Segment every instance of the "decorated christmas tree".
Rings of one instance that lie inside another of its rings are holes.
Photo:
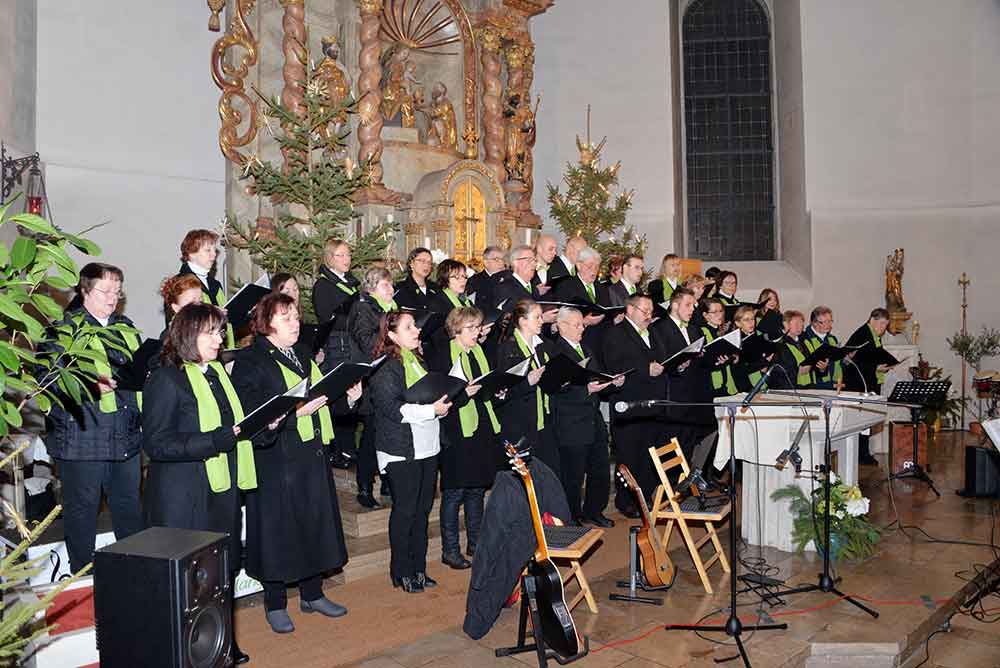
[[[613,256],[623,256],[633,253],[643,254],[646,242],[645,236],[637,236],[632,228],[626,225],[626,215],[631,206],[634,190],[623,190],[613,193],[618,185],[619,161],[609,167],[602,166],[600,156],[607,140],[605,136],[597,146],[590,139],[590,109],[588,105],[587,139],[584,144],[577,135],[576,141],[580,156],[578,165],[567,163],[567,171],[563,178],[566,188],[565,194],[549,182],[547,186],[550,214],[566,237],[581,236],[602,255],[604,270]]]
[[[261,125],[277,143],[284,158],[283,164],[275,165],[254,155],[245,160],[242,177],[250,182],[249,190],[272,201],[276,215],[275,221],[259,220],[247,225],[229,217],[225,224],[226,236],[232,245],[247,252],[258,266],[270,273],[286,272],[295,276],[302,292],[300,303],[306,312],[311,310],[310,287],[323,260],[323,250],[326,240],[335,237],[347,240],[351,247],[355,267],[365,267],[384,258],[395,227],[383,224],[361,235],[357,234],[352,195],[370,182],[366,165],[356,166],[347,155],[346,139],[351,128],[345,121],[354,110],[354,100],[346,99],[341,102],[331,99],[317,69],[310,68],[301,103],[292,108],[277,97],[267,98],[261,95],[263,102]]]

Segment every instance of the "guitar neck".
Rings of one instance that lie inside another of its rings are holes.
[[[525,485],[535,533],[538,546],[535,552],[535,560],[538,561],[549,559],[549,555],[541,515],[533,482],[530,475],[526,470],[522,477]]]

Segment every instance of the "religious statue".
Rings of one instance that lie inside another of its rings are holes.
[[[906,310],[903,298],[902,289],[902,278],[904,270],[904,250],[898,247],[894,252],[887,257],[885,270],[886,292],[886,308],[891,312],[905,312]]]
[[[415,76],[415,64],[409,61],[410,49],[402,44],[395,44],[384,53],[381,60],[382,64],[382,78],[380,84],[383,98],[381,112],[387,122],[394,120],[399,114],[402,127],[411,128],[415,127],[413,92],[411,86],[417,82]]]
[[[505,131],[505,153],[504,164],[507,172],[508,180],[515,180],[524,181],[526,172],[528,147],[534,144],[535,138],[535,118],[530,106],[530,98],[524,98],[519,94],[510,95],[507,108],[503,114],[507,121]]]
[[[316,79],[325,86],[325,95],[330,101],[331,108],[341,105],[350,96],[351,88],[351,82],[349,74],[338,61],[340,47],[337,37],[330,36],[322,38],[321,43],[324,57],[315,68]],[[347,121],[347,113],[342,111],[335,118],[335,127],[326,129],[324,133],[328,139],[336,135]]]
[[[430,105],[419,105],[418,109],[428,116],[429,124],[426,141],[428,146],[440,146],[453,150],[457,150],[457,126],[456,115],[452,104],[447,96],[447,88],[445,84],[439,81],[434,84],[431,91],[432,99]]]

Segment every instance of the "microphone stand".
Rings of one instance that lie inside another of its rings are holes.
[[[842,578],[834,579],[831,574],[830,543],[831,539],[830,512],[831,470],[832,450],[830,428],[830,415],[834,402],[864,405],[868,404],[884,406],[911,406],[907,404],[892,403],[884,399],[822,395],[788,390],[771,390],[770,393],[785,396],[790,395],[803,398],[817,400],[821,402],[824,419],[824,474],[823,478],[824,500],[824,529],[823,570],[818,576],[817,584],[806,585],[776,592],[774,596],[782,596],[819,591],[835,595],[859,608],[874,618],[879,618],[879,613],[850,596],[840,591],[836,586]]]
[[[736,506],[736,474],[735,441],[734,433],[737,409],[745,408],[743,401],[719,402],[677,402],[665,400],[652,402],[651,405],[661,405],[665,407],[680,407],[711,406],[715,408],[726,408],[729,429],[730,460],[729,465],[731,480],[728,491],[731,521],[729,540],[730,580],[730,614],[724,625],[707,626],[703,625],[665,625],[664,630],[676,630],[693,631],[701,633],[710,632],[722,632],[734,639],[743,662],[747,668],[752,668],[741,637],[745,631],[783,630],[788,628],[787,623],[743,625],[736,613],[737,581],[737,547],[735,510]],[[768,403],[772,406],[815,406],[820,404],[797,402],[788,402]]]

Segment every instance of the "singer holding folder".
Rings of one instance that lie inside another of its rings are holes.
[[[223,310],[208,304],[199,303],[185,306],[172,319],[163,348],[160,367],[151,374],[144,388],[143,425],[143,448],[150,459],[143,500],[146,525],[229,533],[228,561],[233,579],[240,569],[241,529],[240,493],[257,489],[257,473],[251,442],[239,439],[239,430],[233,426],[243,418],[244,410],[231,380],[217,357],[224,340],[226,318]],[[250,659],[236,647],[234,634],[232,657],[236,663],[244,663]]]
[[[436,581],[427,575],[426,558],[428,539],[428,521],[437,481],[438,454],[440,450],[440,418],[448,414],[451,404],[444,395],[432,404],[408,404],[404,397],[406,391],[429,372],[419,354],[420,331],[410,313],[394,311],[384,315],[373,354],[377,357],[385,354],[386,360],[372,376],[369,387],[375,427],[375,447],[379,469],[388,476],[392,488],[393,502],[389,520],[390,574],[393,585],[409,593],[421,593],[427,588],[436,586]]]
[[[549,355],[545,348],[541,335],[544,320],[541,307],[533,300],[521,299],[513,308],[511,324],[513,331],[499,343],[497,369],[508,369],[530,358],[530,370],[522,381],[508,390],[507,400],[500,408],[500,418],[506,437],[513,442],[524,437],[531,448],[531,454],[541,460],[558,476],[560,469],[560,460],[553,433],[549,395],[539,385]]]
[[[226,298],[223,286],[215,277],[219,235],[212,231],[204,229],[196,229],[188,232],[182,241],[180,248],[182,263],[177,275],[194,274],[202,284],[202,302],[224,308]],[[224,346],[230,349],[236,347],[234,328],[227,322]],[[168,324],[172,314],[164,313]]]
[[[482,524],[485,492],[491,485],[500,466],[505,464],[500,439],[501,425],[497,416],[499,400],[495,397],[479,396],[480,385],[469,385],[456,399],[452,410],[442,419],[440,464],[442,496],[440,510],[440,521],[442,544],[442,563],[454,569],[466,569],[472,565],[462,555],[459,539],[459,507],[464,504],[468,556],[474,554]],[[446,319],[445,329],[451,338],[446,345],[436,346],[429,362],[430,370],[456,375],[470,381],[491,371],[486,354],[479,343],[484,314],[476,307],[460,306],[451,310]]]
[[[275,633],[287,633],[295,630],[287,611],[286,585],[298,584],[301,611],[339,618],[348,610],[324,597],[322,590],[323,575],[344,566],[348,559],[332,470],[326,463],[324,445],[334,439],[331,404],[342,414],[351,410],[362,394],[360,384],[354,385],[343,398],[321,396],[299,405],[296,411],[282,419],[275,431],[265,431],[256,439],[257,491],[246,498],[246,571],[264,587],[266,619]],[[307,379],[316,382],[322,377],[318,366],[311,358],[311,345],[298,342],[300,325],[296,302],[287,294],[271,293],[258,302],[253,323],[254,341],[237,359],[232,373],[233,383],[248,413]]]

